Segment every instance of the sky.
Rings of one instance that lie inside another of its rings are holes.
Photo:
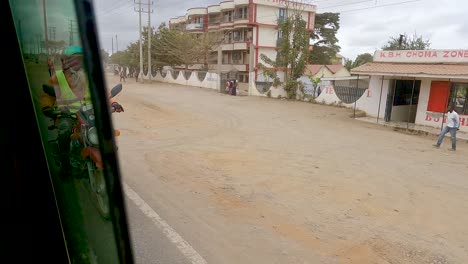
[[[346,58],[353,59],[358,55],[366,52],[372,54],[386,43],[391,36],[395,37],[405,33],[409,35],[417,34],[430,41],[432,49],[468,49],[468,0],[345,0],[318,0],[309,2],[317,6],[317,13],[330,12],[340,12],[340,28],[337,35],[341,49],[340,54]],[[98,31],[101,47],[109,52],[126,49],[127,45],[139,39],[139,17],[138,6],[134,0],[94,0],[95,11],[97,15]],[[204,7],[221,2],[223,0],[153,0],[151,7],[150,19],[152,27],[157,27],[163,22],[168,23],[170,18],[185,15],[187,9],[194,7]],[[148,25],[148,13],[141,13],[142,26]],[[142,5],[145,12],[149,10],[148,4]],[[145,0],[140,0],[145,3],[149,3]]]

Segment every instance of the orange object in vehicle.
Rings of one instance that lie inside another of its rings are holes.
[[[99,150],[95,148],[91,147],[85,147],[82,151],[82,157],[84,158],[88,156],[90,156],[91,160],[93,160],[95,164],[98,169],[103,169],[103,163],[101,155]]]

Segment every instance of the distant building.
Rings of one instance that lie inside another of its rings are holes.
[[[196,33],[199,32],[208,32],[221,31],[225,33],[225,39],[222,45],[222,72],[235,71],[239,73],[239,82],[244,83],[249,83],[249,73],[254,72],[255,80],[263,80],[263,75],[257,66],[260,61],[260,54],[264,54],[274,60],[276,57],[278,44],[282,34],[278,30],[278,22],[287,17],[289,12],[296,11],[300,11],[304,20],[307,21],[307,30],[310,31],[314,30],[316,6],[291,1],[279,0],[234,0],[221,2],[219,5],[214,5],[206,7],[189,8],[186,15],[171,19],[169,23],[170,29],[184,30]],[[216,69],[217,57],[215,50],[210,57],[209,68],[213,70]],[[201,67],[196,65],[191,68]]]

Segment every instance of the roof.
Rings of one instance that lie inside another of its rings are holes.
[[[344,66],[340,64],[329,65],[313,64],[309,64],[307,65],[306,66],[308,71],[313,75],[317,74],[323,66],[329,69],[333,74],[344,68]]]
[[[468,64],[450,64],[416,63],[382,63],[370,62],[352,69],[351,70],[352,75],[353,74],[386,75],[393,75],[416,76],[426,75],[435,76],[447,76],[464,77],[468,78]]]
[[[326,66],[331,72],[335,73],[344,68],[345,67],[341,64],[335,64],[331,65],[326,65]]]

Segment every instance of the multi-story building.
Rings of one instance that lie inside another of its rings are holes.
[[[258,68],[258,64],[260,62],[260,54],[264,54],[274,60],[276,57],[278,44],[281,37],[281,33],[278,29],[278,24],[283,19],[293,12],[300,12],[302,17],[307,23],[306,27],[308,31],[313,31],[315,22],[315,16],[316,6],[292,1],[278,0],[232,0],[230,1],[224,1],[217,5],[214,5],[203,8],[198,7],[188,9],[186,15],[171,19],[169,23],[169,28],[197,32],[210,32],[219,31],[224,33],[224,41],[221,46],[222,52],[222,60],[221,71],[238,71],[239,75],[239,82],[248,84],[250,71],[256,73],[252,76],[257,80],[262,80],[263,76]],[[216,69],[217,57],[217,52],[214,50],[209,63],[209,69]]]

